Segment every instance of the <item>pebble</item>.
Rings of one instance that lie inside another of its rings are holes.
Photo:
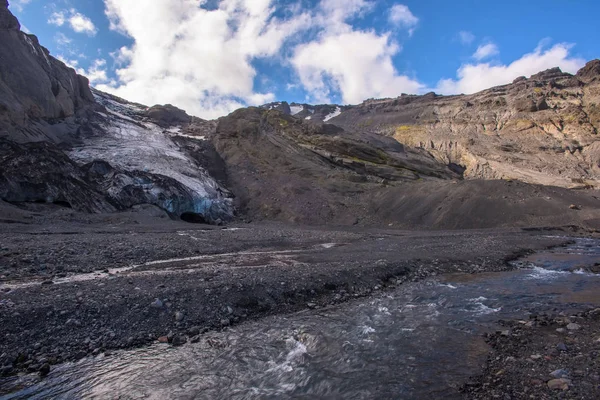
[[[561,379],[553,379],[547,382],[548,388],[552,390],[568,390],[571,383],[572,382],[568,379],[564,378],[559,378]]]
[[[556,349],[560,351],[565,351],[565,353],[568,349],[567,346],[563,343],[559,343],[558,345],[557,343]]]
[[[542,358],[542,356],[538,354],[534,354],[536,355],[532,355],[529,357],[533,360],[538,360]]]
[[[190,328],[189,328],[187,333],[188,333],[189,336],[194,336],[199,335],[201,328],[197,326],[195,326]]]
[[[582,327],[578,324],[574,323],[570,323],[565,327],[569,330],[578,330]]]
[[[558,379],[561,378],[567,378],[569,375],[568,371],[567,371],[563,369],[559,369],[550,373],[550,377],[551,376]]]
[[[163,306],[163,302],[159,299],[158,298],[150,304],[150,307],[155,308],[162,308]]]
[[[171,342],[173,346],[180,346],[185,344],[186,342],[187,344],[187,339],[185,336],[181,335],[175,335],[173,338],[172,342]]]
[[[158,341],[161,343],[168,343],[169,341],[167,336],[162,336],[158,338]]]
[[[175,317],[176,321],[180,322],[181,321],[184,319],[184,314],[181,312],[177,311],[175,314]]]
[[[564,333],[565,331],[565,329],[563,328],[558,328],[557,327],[556,332],[560,333]]]
[[[194,336],[190,339],[191,343],[198,343],[200,341],[201,337],[200,335],[196,335]]]

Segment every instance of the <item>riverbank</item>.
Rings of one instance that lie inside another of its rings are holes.
[[[502,323],[502,331],[486,336],[486,341],[492,348],[482,374],[463,388],[466,398],[473,399],[509,398],[514,399],[553,399],[557,398],[580,399],[596,399],[600,397],[600,309],[573,313],[552,313],[531,316],[531,319],[524,321],[506,321]]]
[[[197,226],[167,220],[156,223],[121,224],[117,223],[67,223],[44,226],[15,225],[1,227],[3,237],[0,249],[2,280],[0,298],[3,340],[0,344],[0,363],[3,376],[25,371],[45,374],[52,365],[114,350],[143,346],[158,341],[168,341],[174,345],[196,340],[199,333],[224,328],[243,321],[310,308],[318,308],[377,293],[405,282],[450,272],[468,272],[497,271],[511,268],[507,261],[525,253],[565,243],[564,238],[517,230],[430,232],[409,232],[389,230],[304,228],[275,225],[244,225],[226,228]]]

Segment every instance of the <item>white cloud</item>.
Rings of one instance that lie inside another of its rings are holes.
[[[16,11],[20,12],[23,11],[24,7],[30,3],[32,1],[30,0],[12,0],[9,2],[11,7],[12,8]]]
[[[296,51],[292,62],[298,73],[302,84],[312,95],[317,102],[329,102],[333,91],[341,91],[343,103],[358,103],[370,97],[379,97],[396,96],[403,92],[419,92],[424,87],[420,83],[405,76],[399,75],[395,69],[391,57],[398,52],[398,47],[391,43],[387,35],[379,36],[371,32],[361,32],[355,31],[325,37],[319,41],[300,46]]]
[[[72,39],[67,36],[64,34],[59,32],[59,33],[56,34],[54,38],[55,41],[59,47],[64,47],[68,46],[72,43]]]
[[[499,54],[499,50],[497,46],[493,43],[486,43],[488,44],[481,45],[477,48],[476,52],[473,54],[473,58],[479,61],[481,61],[487,58],[492,57]]]
[[[59,26],[63,26],[66,20],[65,14],[64,10],[60,12],[53,12],[50,16],[47,22],[52,25]]]
[[[571,45],[562,43],[545,50],[540,45],[531,53],[526,54],[519,59],[507,65],[486,63],[472,64],[464,64],[457,72],[457,79],[444,79],[438,83],[436,91],[443,94],[472,93],[494,86],[506,84],[520,76],[529,76],[544,70],[559,66],[564,72],[575,73],[586,63],[584,59],[574,57],[570,55]]]
[[[301,85],[309,92],[310,101],[329,103],[333,95],[339,92],[344,103],[358,103],[370,97],[396,96],[403,92],[417,92],[425,88],[419,82],[398,73],[394,66],[392,58],[400,51],[400,46],[391,40],[389,33],[378,34],[373,31],[356,30],[346,21],[364,11],[372,3],[356,0],[349,2],[328,0],[321,4],[321,19],[314,20],[322,30],[315,40],[297,47],[290,61],[299,76]],[[406,24],[398,19],[397,23]]]
[[[110,83],[107,74],[106,66],[107,66],[106,60],[102,59],[97,59],[92,62],[90,67],[86,70],[82,69],[77,69],[78,74],[86,76],[89,80],[91,85],[95,86],[96,85]]]
[[[133,38],[133,45],[122,48],[115,54],[115,58],[123,66],[116,71],[118,82],[97,87],[128,99],[148,104],[171,103],[185,109],[191,114],[206,118],[221,116],[247,104],[255,105],[274,100],[273,93],[255,93],[254,80],[257,74],[252,64],[254,59],[278,55],[285,41],[300,30],[310,25],[310,16],[300,11],[285,19],[276,17],[270,0],[222,0],[216,9],[209,10],[199,7],[197,0],[157,0],[141,14],[139,0],[105,0],[106,12],[112,28]]]
[[[396,4],[391,8],[389,16],[390,22],[397,25],[402,27],[408,29],[410,35],[412,35],[419,21],[419,19],[415,16],[413,14],[407,6],[402,4]]]
[[[460,31],[458,34],[458,38],[462,45],[468,45],[472,44],[476,37],[475,36],[472,32],[466,31]]]
[[[49,16],[48,23],[59,27],[68,23],[73,30],[78,33],[84,33],[90,36],[96,35],[97,29],[90,18],[80,13],[75,9],[71,8],[72,9],[54,12]]]
[[[75,12],[69,17],[69,22],[72,28],[76,32],[81,33],[85,33],[93,37],[97,32],[97,30],[91,19],[80,13]]]

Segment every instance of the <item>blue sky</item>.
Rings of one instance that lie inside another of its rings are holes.
[[[599,29],[600,2],[593,0],[557,1],[410,0],[295,0],[291,1],[259,0],[9,0],[10,8],[26,29],[37,35],[50,52],[89,77],[96,87],[144,104],[172,103],[206,119],[224,115],[238,107],[274,101],[356,103],[371,97],[392,97],[405,93],[423,93],[432,90],[447,94],[473,92],[556,66],[573,73],[587,61],[600,57]]]

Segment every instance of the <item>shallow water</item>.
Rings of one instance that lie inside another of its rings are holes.
[[[364,299],[325,309],[305,311],[290,315],[271,317],[242,324],[223,332],[209,333],[198,343],[175,348],[165,345],[156,345],[143,349],[116,353],[111,356],[92,358],[55,367],[47,378],[40,382],[34,374],[0,383],[0,392],[16,391],[5,399],[45,398],[199,399],[306,398],[459,398],[457,388],[472,375],[477,374],[488,350],[480,333],[497,329],[496,322],[500,319],[527,319],[530,313],[556,309],[568,311],[590,306],[600,306],[600,276],[585,271],[586,267],[600,261],[600,241],[577,239],[575,244],[525,258],[519,262],[521,269],[508,272],[475,274],[454,274],[403,285],[396,290],[368,300]]]

